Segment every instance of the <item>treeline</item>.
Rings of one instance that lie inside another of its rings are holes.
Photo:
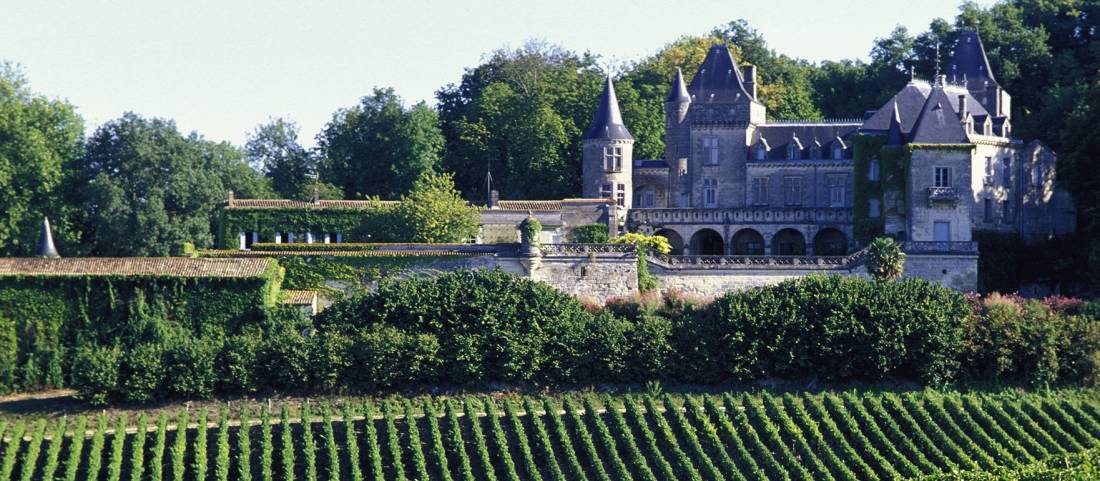
[[[607,306],[587,305],[547,285],[495,270],[449,272],[434,278],[383,282],[376,291],[350,296],[328,308],[310,323],[296,316],[272,315],[255,326],[243,326],[232,332],[200,326],[188,330],[149,312],[119,326],[115,338],[71,346],[66,379],[84,400],[95,403],[267,392],[378,392],[442,385],[477,388],[500,384],[532,387],[644,383],[655,379],[671,383],[716,384],[767,379],[821,379],[832,383],[898,381],[940,386],[958,381],[1036,386],[1095,384],[1100,378],[1100,308],[1069,299],[1037,301],[998,297],[968,299],[955,291],[925,280],[877,281],[838,276],[810,276],[759,289],[729,293],[709,302],[673,292],[610,302]]]
[[[559,198],[579,195],[579,139],[591,120],[603,75],[598,56],[535,42],[518,49],[495,51],[480,65],[467,69],[460,82],[439,88],[436,108],[422,103],[407,107],[392,89],[375,89],[357,104],[337,110],[316,137],[317,148],[305,149],[296,141],[300,133],[292,121],[276,118],[255,128],[244,147],[206,141],[198,134],[181,134],[171,121],[129,114],[100,126],[89,139],[82,139],[83,124],[72,105],[34,94],[15,68],[0,68],[0,139],[0,149],[0,254],[19,255],[31,252],[42,215],[54,216],[63,250],[99,254],[161,255],[183,240],[209,246],[211,212],[230,189],[240,196],[311,197],[315,183],[306,175],[318,172],[320,196],[336,198],[399,197],[426,171],[454,172],[456,185],[467,199],[484,200],[486,172],[490,170],[503,198]],[[653,55],[614,68],[623,115],[637,141],[634,154],[639,158],[662,158],[663,100],[677,66],[691,76],[713,42],[727,42],[741,62],[757,65],[761,97],[772,119],[861,117],[865,110],[878,108],[910,78],[910,71],[925,79],[945,67],[960,29],[979,29],[997,79],[1013,96],[1013,128],[1017,138],[1043,140],[1059,153],[1060,177],[1077,199],[1081,231],[1074,261],[1052,275],[1080,277],[1095,283],[1100,264],[1100,142],[1091,132],[1100,119],[1100,50],[1095,47],[1100,4],[1094,0],[1005,0],[986,7],[967,1],[953,20],[935,19],[924,32],[913,34],[900,26],[872,43],[869,61],[851,60],[812,62],[773,51],[762,36],[743,20],[722,25],[705,34],[676,39]]]

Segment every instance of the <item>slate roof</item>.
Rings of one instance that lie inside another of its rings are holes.
[[[135,257],[131,258],[64,258],[56,259],[34,258],[0,258],[0,276],[106,276],[110,275],[135,276],[249,278],[259,278],[271,267],[274,261],[266,259],[200,258],[168,257]]]
[[[694,103],[706,103],[711,102],[728,103],[737,101],[741,99],[753,99],[743,85],[743,76],[727,46],[719,44],[711,47],[687,89],[691,95]]]
[[[861,130],[882,133],[888,133],[890,129],[890,124],[894,116],[894,109],[895,103],[900,119],[901,132],[910,138],[917,120],[920,115],[933,88],[928,82],[920,80],[912,80],[863,123]],[[958,95],[965,95],[968,112],[975,117],[989,114],[981,103],[962,86],[946,84],[940,89],[948,101],[946,106],[957,118],[958,104]]]
[[[666,102],[690,102],[691,99],[686,86],[681,69],[677,67],[675,76],[669,93],[666,98]]]
[[[857,132],[860,126],[859,122],[843,123],[812,123],[808,122],[803,124],[761,124],[754,132],[750,146],[754,149],[763,141],[769,149],[767,160],[788,160],[788,145],[797,140],[797,144],[802,152],[801,159],[809,159],[809,148],[817,142],[821,149],[819,158],[831,158],[831,151],[833,144],[839,138],[844,148],[849,148],[843,140]],[[757,159],[754,151],[749,154],[749,159]],[[845,158],[850,157],[850,153],[846,152]]]
[[[598,106],[593,123],[582,139],[629,140],[634,140],[623,122],[617,100],[612,80],[609,75],[605,82],[604,89],[600,96]]]
[[[955,46],[951,61],[948,65],[946,73],[948,78],[957,83],[965,81],[970,85],[983,86],[985,82],[996,83],[989,61],[979,35],[977,31],[961,31],[959,38]]]
[[[227,203],[226,208],[270,208],[274,209],[283,208],[332,209],[367,209],[382,206],[397,206],[399,201],[344,200],[321,200],[317,202],[286,199],[232,199]]]
[[[936,86],[931,91],[917,119],[910,137],[912,143],[937,144],[960,144],[969,142],[968,136],[956,112],[951,107],[952,100],[943,88]]]

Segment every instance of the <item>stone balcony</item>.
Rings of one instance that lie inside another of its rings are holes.
[[[629,213],[629,222],[634,225],[646,224],[655,225],[683,224],[796,224],[839,223],[852,223],[853,216],[851,208],[810,208],[788,207],[748,207],[744,208],[693,208],[631,209]]]
[[[960,197],[958,190],[953,187],[929,187],[927,190],[927,196],[928,204],[931,205],[935,203],[954,203],[959,201]]]

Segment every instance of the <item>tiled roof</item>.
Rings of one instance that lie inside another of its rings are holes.
[[[272,209],[287,208],[332,209],[367,209],[382,206],[393,206],[398,205],[399,201],[346,200],[321,200],[316,203],[309,201],[303,201],[287,199],[232,199],[227,203],[227,208],[268,208]]]
[[[497,202],[496,208],[500,210],[527,211],[557,211],[561,210],[562,201],[558,200],[502,200]]]
[[[282,292],[285,296],[281,304],[294,305],[311,305],[315,302],[318,295],[316,291],[308,290],[283,290]]]
[[[0,276],[78,276],[82,275],[103,276],[111,275],[132,276],[207,277],[221,277],[242,278],[261,277],[273,263],[271,259],[259,259],[159,257],[133,257],[131,258],[65,258],[55,259],[33,258],[0,258]]]
[[[357,250],[349,251],[327,250],[305,251],[255,251],[233,250],[204,250],[199,252],[204,258],[219,259],[236,259],[284,257],[421,257],[425,256],[444,257],[464,257],[493,256],[494,252],[480,251],[468,251],[453,249],[425,249],[421,250]]]

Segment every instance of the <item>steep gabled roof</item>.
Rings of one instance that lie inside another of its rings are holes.
[[[626,140],[634,140],[623,122],[610,74],[606,79],[604,89],[600,96],[598,106],[592,125],[582,139]]]
[[[751,100],[752,98],[744,87],[742,74],[726,45],[717,44],[711,47],[687,89],[693,97],[693,102],[734,102],[740,99]]]
[[[944,91],[943,86],[935,85],[931,90],[912,131],[911,142],[921,144],[960,144],[970,142],[967,134],[960,121],[958,116],[951,107],[952,101]]]
[[[666,98],[666,102],[690,102],[690,97],[680,68],[677,68],[675,76],[669,93]]]
[[[990,64],[979,35],[977,31],[961,31],[958,41],[955,46],[953,55],[946,73],[948,78],[957,83],[965,81],[969,84],[984,85],[984,82],[996,83]]]

